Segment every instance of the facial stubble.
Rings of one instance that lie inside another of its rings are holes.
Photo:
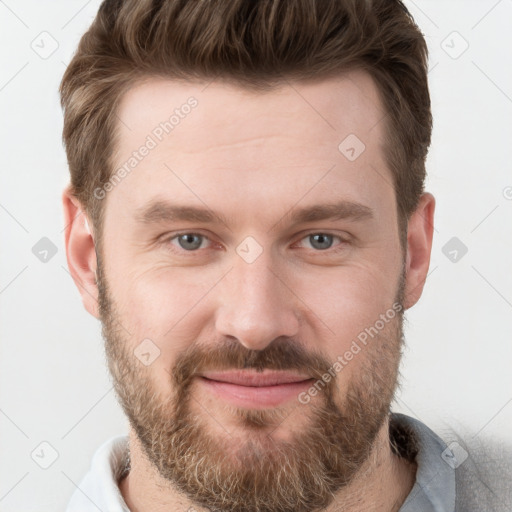
[[[322,509],[329,505],[338,491],[349,484],[370,456],[378,433],[387,417],[396,387],[403,335],[403,310],[373,339],[362,350],[361,369],[348,385],[341,401],[335,378],[322,384],[321,396],[307,404],[297,403],[284,409],[270,410],[232,410],[240,426],[235,431],[222,428],[222,422],[203,407],[193,394],[200,371],[245,368],[301,371],[319,380],[334,365],[321,354],[307,351],[303,345],[293,340],[279,338],[261,351],[249,350],[236,341],[225,340],[214,347],[194,344],[177,357],[173,368],[169,370],[168,394],[164,396],[156,390],[150,367],[145,367],[135,356],[129,340],[120,326],[122,320],[108,287],[101,264],[98,260],[99,304],[107,359],[117,396],[148,460],[173,489],[185,495],[193,502],[212,511],[251,512],[303,512]],[[308,417],[301,430],[292,432],[285,440],[272,434],[280,425],[297,414]],[[402,304],[404,280],[402,276],[395,302]]]

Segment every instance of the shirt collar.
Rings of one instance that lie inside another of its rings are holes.
[[[117,436],[109,439],[100,446],[94,455],[91,464],[91,468],[75,491],[65,512],[95,512],[99,510],[107,512],[131,512],[124,500],[118,485],[118,481],[126,466],[129,452],[128,436]]]
[[[398,512],[455,512],[456,490],[455,470],[444,460],[450,460],[449,457],[442,458],[450,451],[442,439],[423,423],[418,420],[400,413],[391,413],[391,423],[407,429],[411,434],[410,442],[414,443],[417,449],[415,460],[417,464],[416,481],[407,498]]]

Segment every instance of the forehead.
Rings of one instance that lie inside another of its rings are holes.
[[[249,200],[267,204],[299,201],[307,192],[311,199],[316,194],[342,195],[350,201],[366,195],[367,201],[379,201],[372,188],[382,188],[382,176],[389,186],[391,180],[383,158],[384,111],[374,80],[364,71],[353,71],[334,78],[313,82],[283,82],[278,88],[263,92],[250,91],[226,82],[188,82],[149,78],[130,89],[123,97],[117,113],[119,121],[114,171],[124,166],[126,175],[109,195],[109,203],[123,202],[138,209],[155,196],[176,197],[199,204],[202,198],[226,207],[228,197],[234,207],[250,210]],[[236,201],[241,196],[247,199],[243,202]]]
[[[335,141],[351,133],[357,134],[362,140],[381,139],[383,124],[379,123],[385,114],[375,82],[369,74],[361,70],[354,70],[329,79],[306,82],[287,81],[270,91],[256,92],[223,81],[201,82],[189,82],[149,78],[137,84],[125,93],[118,110],[119,128],[124,142],[129,146],[136,146],[140,132],[149,134],[162,123],[169,120],[175,111],[179,119],[173,119],[172,139],[183,149],[209,148],[212,144],[233,144],[247,137],[268,136],[284,126],[291,135],[305,135],[314,141],[317,132]],[[192,115],[180,112],[192,97],[197,101],[197,106],[192,109]],[[192,129],[196,132],[197,137],[189,137]],[[300,118],[302,123],[295,123]]]

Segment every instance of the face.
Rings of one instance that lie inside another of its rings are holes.
[[[383,109],[371,77],[361,72],[352,72],[341,77],[308,84],[285,85],[271,92],[255,93],[218,82],[195,84],[151,79],[127,92],[117,113],[120,120],[114,170],[124,168],[105,193],[105,225],[98,274],[99,304],[109,364],[120,400],[146,455],[164,478],[198,503],[234,511],[304,511],[328,505],[334,492],[348,484],[367,459],[388,412],[396,384],[402,336],[404,261],[399,241],[395,194],[383,154]]]

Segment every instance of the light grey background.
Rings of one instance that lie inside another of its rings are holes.
[[[77,290],[69,274],[64,249],[61,193],[68,180],[66,161],[61,142],[62,117],[57,92],[59,82],[81,35],[94,17],[100,1],[65,0],[51,2],[0,0],[0,96],[1,116],[0,259],[0,512],[62,511],[87,469],[94,451],[108,437],[126,432],[126,423],[115,398],[105,365],[99,323],[84,310]],[[427,189],[437,197],[436,226],[430,273],[421,302],[407,313],[407,349],[402,367],[402,386],[395,409],[416,417],[442,432],[448,425],[465,434],[467,440],[501,438],[512,444],[512,351],[511,344],[512,322],[512,169],[512,0],[410,0],[406,2],[425,35],[430,49],[430,83],[435,123],[432,148],[429,156]],[[42,263],[31,250],[45,236],[56,245],[57,254]],[[467,247],[467,254],[448,243],[454,236]],[[39,466],[52,462],[53,450],[58,457],[47,470]]]

